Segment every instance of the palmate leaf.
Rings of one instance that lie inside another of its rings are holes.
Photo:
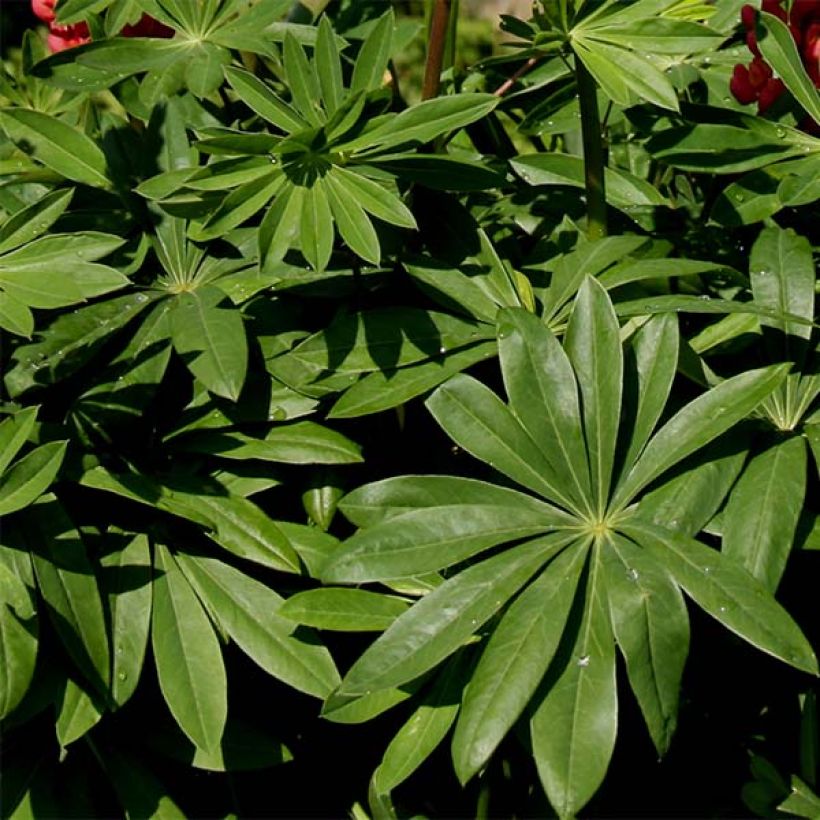
[[[697,460],[680,464],[749,414],[784,380],[786,368],[777,366],[730,378],[682,407],[656,434],[678,365],[678,331],[675,316],[651,316],[622,349],[621,332],[606,289],[590,277],[580,279],[569,264],[553,281],[559,305],[577,290],[563,347],[543,320],[520,308],[502,308],[498,318],[499,351],[508,404],[477,380],[459,374],[438,388],[426,404],[440,425],[459,446],[524,488],[523,492],[477,480],[442,476],[403,476],[363,486],[341,501],[340,508],[359,529],[323,566],[322,578],[338,582],[386,581],[449,566],[448,578],[397,618],[352,667],[329,703],[332,711],[375,697],[386,708],[395,702],[395,689],[428,673],[479,629],[486,635],[482,656],[465,689],[453,742],[455,771],[463,782],[479,772],[522,715],[529,715],[532,750],[544,788],[559,817],[575,816],[603,781],[614,746],[617,725],[616,644],[624,658],[629,679],[658,752],[667,750],[676,722],[680,681],[688,646],[688,619],[681,591],[751,643],[803,670],[816,665],[805,638],[771,596],[730,559],[681,533],[697,533],[716,512],[745,459],[745,438],[734,433]],[[602,242],[587,252],[587,265],[604,270],[637,245]],[[449,723],[449,714],[430,719],[434,737]],[[513,546],[515,539],[531,537],[530,523],[544,527],[536,539]],[[493,556],[480,561],[480,550],[493,548]],[[760,600],[760,615],[747,611]]]

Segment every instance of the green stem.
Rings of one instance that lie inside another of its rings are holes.
[[[587,204],[587,231],[590,239],[598,239],[607,235],[607,214],[604,171],[605,166],[601,127],[597,101],[597,89],[594,79],[580,59],[575,55],[575,72],[580,110]]]
[[[430,26],[425,69],[422,91],[422,100],[432,99],[438,95],[445,50],[447,43],[447,36],[451,10],[452,0],[435,0]]]

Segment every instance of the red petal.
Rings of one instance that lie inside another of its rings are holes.
[[[749,79],[749,70],[744,66],[739,64],[734,67],[733,74],[730,83],[730,90],[734,97],[742,104],[748,104],[757,100],[757,92],[752,86]]]
[[[785,92],[785,85],[780,79],[770,79],[760,93],[758,100],[758,113],[762,114],[771,107],[771,105]]]

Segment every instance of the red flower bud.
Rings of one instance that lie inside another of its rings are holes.
[[[51,52],[57,52],[87,43],[90,39],[90,34],[86,22],[80,22],[69,26],[59,25],[54,22],[55,18],[54,8],[56,0],[32,0],[32,10],[41,20],[49,25],[49,33],[46,41]],[[148,15],[144,14],[136,24],[123,27],[121,34],[127,37],[170,37],[174,36],[174,31]]]
[[[39,19],[46,23],[51,23],[55,18],[55,14],[53,10],[54,4],[54,0],[32,0],[32,11]]]

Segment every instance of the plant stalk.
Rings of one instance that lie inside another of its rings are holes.
[[[447,43],[447,36],[451,10],[452,0],[435,0],[430,26],[425,71],[422,89],[422,100],[432,99],[438,95],[445,51]]]
[[[597,101],[597,90],[595,80],[577,55],[575,55],[575,71],[580,111],[587,205],[587,231],[589,239],[593,240],[607,236],[607,213],[604,170],[605,166],[602,133]]]

